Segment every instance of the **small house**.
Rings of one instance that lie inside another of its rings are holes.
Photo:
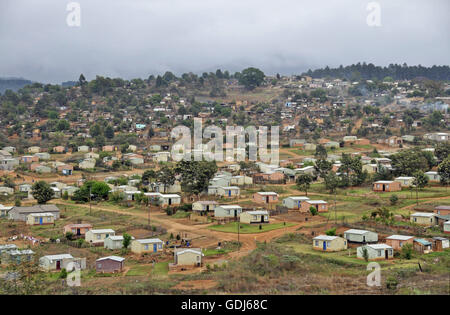
[[[14,207],[8,212],[9,218],[11,220],[27,222],[27,218],[29,214],[52,213],[55,218],[57,221],[60,217],[60,211],[59,209],[56,205],[50,204],[47,205],[37,205],[29,207]]]
[[[32,250],[27,249],[23,250],[14,249],[12,250],[5,250],[1,252],[1,258],[0,256],[1,264],[3,265],[7,265],[14,264],[18,265],[22,263],[32,262],[35,254]]]
[[[347,249],[347,240],[341,237],[336,236],[320,235],[314,238],[313,239],[313,248],[314,250],[325,251],[330,251],[332,252],[337,251],[341,251]]]
[[[26,224],[29,225],[43,225],[54,224],[55,220],[54,214],[50,213],[32,213],[27,216],[27,219]]]
[[[243,223],[252,224],[269,223],[269,215],[268,211],[262,210],[257,210],[255,211],[250,211],[242,212],[240,215],[240,222]]]
[[[217,193],[219,196],[231,198],[240,196],[240,188],[236,186],[227,186],[225,187],[218,187],[217,189]]]
[[[404,176],[400,177],[398,177],[394,179],[395,182],[399,182],[401,185],[401,187],[409,187],[413,186],[414,177]]]
[[[392,235],[388,237],[387,237],[385,243],[390,246],[396,250],[401,250],[401,248],[406,244],[410,244],[412,247],[414,238],[413,236],[397,235]]]
[[[400,182],[392,181],[377,181],[373,183],[373,191],[378,192],[390,192],[401,191],[401,184]]]
[[[266,204],[277,203],[278,201],[278,194],[274,192],[257,192],[253,194],[253,201],[256,203],[262,204]]]
[[[159,194],[161,195],[160,197],[161,205],[164,206],[173,206],[180,205],[181,203],[181,196],[176,194]]]
[[[450,221],[448,221],[444,223],[443,226],[443,232],[449,234],[450,234]]]
[[[441,178],[439,174],[437,173],[439,172],[433,171],[429,171],[424,173],[428,178],[429,182],[440,182]]]
[[[374,243],[378,241],[378,234],[374,232],[366,230],[353,229],[349,229],[344,232],[344,238],[348,240],[347,241],[355,243]]]
[[[435,225],[435,214],[433,213],[421,212],[417,212],[410,215],[410,222],[420,225],[429,226]]]
[[[76,237],[78,237],[85,236],[85,235],[88,231],[92,230],[92,225],[87,223],[82,223],[78,224],[68,224],[63,227],[63,230],[64,234],[71,233]]]
[[[102,245],[104,244],[104,240],[110,236],[114,236],[115,235],[115,231],[111,229],[97,229],[95,230],[90,230],[85,233],[85,238],[86,242],[87,242],[94,245]]]
[[[163,241],[159,239],[155,238],[156,239],[146,239],[134,240],[131,244],[131,251],[136,254],[153,253],[159,252],[163,250]]]
[[[289,209],[293,209],[297,210],[301,209],[301,203],[305,201],[310,199],[308,197],[300,196],[291,196],[291,197],[284,198],[282,202],[284,207],[285,207]]]
[[[200,267],[202,264],[202,258],[204,255],[201,249],[199,248],[179,248],[174,250],[174,265],[177,266],[191,266]]]
[[[423,239],[414,239],[413,245],[415,250],[420,253],[426,254],[432,252],[432,244],[430,241]]]
[[[99,273],[111,273],[122,272],[122,271],[124,267],[125,258],[120,257],[116,256],[107,256],[109,257],[104,257],[96,260],[96,272]]]
[[[434,209],[434,213],[438,215],[443,215],[445,216],[450,215],[450,206],[440,205],[442,206],[436,206]]]
[[[242,209],[243,208],[238,205],[222,205],[214,208],[214,216],[220,218],[237,218],[242,213]]]
[[[448,239],[441,237],[433,237],[432,240],[432,245],[433,251],[442,251],[450,247],[450,244],[449,239]]]
[[[306,213],[310,212],[310,208],[312,207],[316,208],[317,211],[321,213],[322,212],[327,212],[328,210],[328,204],[326,201],[320,200],[304,200],[300,205],[300,211]]]
[[[215,208],[218,204],[218,202],[214,201],[197,201],[192,204],[192,211],[201,212],[205,212],[214,211]]]
[[[75,258],[69,254],[61,254],[57,255],[50,255],[44,256],[39,259],[39,265],[43,270],[48,271],[52,271],[56,270],[57,271],[62,269],[71,270],[74,268],[81,270],[86,269],[86,258]]]
[[[111,235],[105,239],[104,242],[104,248],[105,248],[112,250],[121,249],[123,248],[123,244],[124,238],[121,234],[120,236]],[[130,239],[134,240],[135,238],[133,237]]]
[[[394,249],[390,246],[386,244],[369,244],[367,245],[361,246],[357,248],[357,258],[362,259],[364,259],[364,249],[368,250],[367,251],[367,254],[368,260],[385,260],[392,259],[394,256]]]

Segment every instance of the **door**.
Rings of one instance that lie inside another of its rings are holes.
[[[388,254],[388,250],[385,250],[385,259],[388,259],[389,258]]]
[[[39,224],[42,225],[43,223],[43,219],[41,216],[39,219]]]
[[[169,207],[172,203],[171,198],[169,198],[168,201]]]
[[[327,249],[326,245],[326,241],[323,241],[323,250],[325,251]]]
[[[270,197],[266,196],[266,203],[269,203],[269,198]]]
[[[56,261],[56,270],[60,270],[61,268],[61,261]]]
[[[237,217],[237,210],[234,210],[234,217]]]
[[[77,229],[77,231],[76,235],[79,236],[81,235],[81,233],[80,229]]]
[[[231,197],[231,190],[228,191],[228,196]]]
[[[383,183],[383,187],[382,191],[385,191],[385,185]]]
[[[157,252],[157,244],[153,244],[153,252]]]
[[[261,215],[261,221],[259,222],[264,223],[264,215]]]
[[[366,240],[364,235],[363,238],[363,243],[366,243]]]

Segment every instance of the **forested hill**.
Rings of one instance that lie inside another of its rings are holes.
[[[32,84],[32,81],[24,79],[18,78],[0,78],[0,93],[3,94],[6,90],[10,89],[11,90],[16,91],[22,88],[27,85]]]
[[[329,77],[352,80],[367,79],[365,80],[374,79],[382,80],[387,77],[390,77],[395,80],[410,80],[420,77],[424,77],[433,80],[450,80],[450,66],[440,66],[424,67],[420,65],[418,66],[412,66],[396,64],[391,64],[387,67],[382,67],[364,63],[351,64],[353,65],[343,67],[342,65],[338,68],[329,68],[328,66],[322,69],[310,70],[304,74],[314,78]]]

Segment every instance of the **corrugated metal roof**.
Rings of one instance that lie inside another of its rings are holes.
[[[104,257],[96,260],[97,262],[107,260],[112,260],[116,261],[121,262],[125,260],[126,259],[118,256],[107,256],[109,257]]]
[[[163,241],[157,238],[153,239],[147,239],[135,240],[138,242],[142,244],[155,243],[159,243],[163,242]]]
[[[413,238],[413,236],[397,235],[392,235],[388,237],[385,239],[400,240],[408,240],[412,238]]]
[[[339,238],[336,236],[320,235],[312,239],[315,240],[322,240],[329,241]]]

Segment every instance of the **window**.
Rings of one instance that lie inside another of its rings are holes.
[[[36,223],[40,221],[39,220],[36,216],[34,219],[34,220]]]
[[[162,243],[158,244],[158,248],[161,249],[162,248],[162,244],[160,244]]]
[[[144,247],[145,250],[149,250],[149,246],[147,243]]]
[[[48,217],[47,220],[49,222],[51,222],[51,217]]]
[[[98,241],[99,240],[101,239],[101,235],[99,234],[96,235]]]
[[[399,242],[399,246],[402,247],[403,246],[403,242]]]
[[[378,250],[378,256],[381,256],[381,250]]]
[[[319,243],[316,239],[315,242],[315,246],[319,246]]]

